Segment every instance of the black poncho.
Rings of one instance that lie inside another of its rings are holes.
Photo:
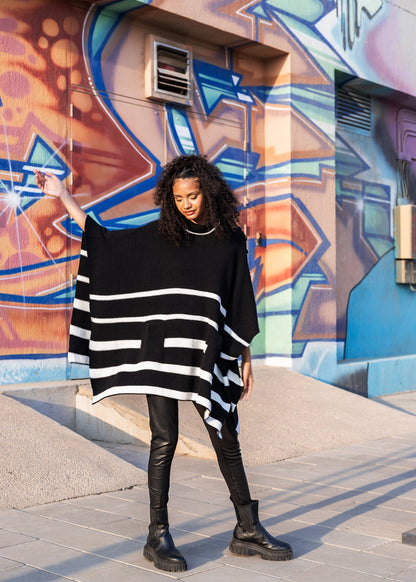
[[[89,364],[94,402],[118,394],[153,394],[198,402],[206,408],[205,421],[220,430],[226,415],[233,413],[237,424],[236,408],[242,389],[237,359],[258,331],[256,309],[248,267],[245,235],[237,228],[230,239],[220,241],[212,231],[189,222],[189,245],[177,246],[158,234],[158,221],[136,228],[110,232],[88,216],[83,237],[70,334],[69,357],[70,362]]]

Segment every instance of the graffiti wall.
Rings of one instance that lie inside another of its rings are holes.
[[[411,97],[416,88],[408,58],[406,77],[396,63],[402,62],[416,17],[415,9],[403,0],[394,5],[383,0],[233,1],[107,0],[93,3],[50,0],[14,0],[0,5],[0,307],[0,375],[3,383],[70,378],[87,374],[83,366],[69,368],[66,361],[67,339],[82,234],[56,201],[43,196],[33,180],[33,168],[47,169],[64,180],[78,202],[99,221],[113,228],[129,228],[157,219],[151,194],[162,165],[181,153],[203,153],[220,168],[237,193],[241,206],[241,221],[248,238],[248,256],[258,308],[261,331],[251,346],[256,359],[272,364],[287,365],[326,381],[342,384],[346,366],[361,359],[410,356],[415,317],[412,291],[394,283],[394,248],[392,210],[398,198],[397,151],[405,152],[409,190],[414,182],[412,127],[416,109]],[[186,107],[145,97],[146,44],[149,33],[192,48],[193,103]],[[370,131],[342,125],[336,106],[339,89],[364,94],[370,98]],[[392,328],[406,308],[409,324],[399,337]],[[395,37],[388,57],[379,48]],[[382,332],[383,342],[374,340]]]

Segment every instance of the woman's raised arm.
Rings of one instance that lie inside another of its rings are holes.
[[[49,172],[43,172],[37,169],[34,170],[37,185],[45,195],[51,196],[60,200],[71,218],[75,221],[82,230],[85,228],[86,214],[78,204],[72,197],[64,185],[57,176]]]

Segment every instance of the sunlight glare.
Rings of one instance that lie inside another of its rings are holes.
[[[0,198],[6,202],[7,207],[14,209],[15,209],[19,208],[21,200],[20,194],[18,192],[12,191],[7,191],[7,192],[1,195]]]

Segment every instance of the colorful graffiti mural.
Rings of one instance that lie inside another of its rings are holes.
[[[63,31],[70,23],[63,23],[61,32],[53,18],[38,21],[29,28],[24,15],[30,16],[39,6],[39,2],[25,7],[15,5],[16,13],[3,10],[0,18],[2,71],[0,77],[1,120],[0,237],[1,266],[0,270],[1,300],[0,338],[2,358],[32,358],[34,354],[50,357],[55,354],[64,352],[66,343],[66,320],[71,301],[66,264],[67,260],[63,255],[67,245],[64,235],[56,231],[52,225],[58,209],[49,206],[50,223],[45,223],[38,209],[41,195],[33,183],[33,167],[42,166],[64,178],[70,173],[66,155],[66,121],[63,109],[63,87],[66,83],[66,67],[60,66],[60,47],[68,48],[68,34]],[[17,363],[11,362],[6,367],[11,373],[5,375],[5,380],[24,380],[27,376]]]
[[[152,203],[152,190],[162,165],[177,153],[203,153],[220,168],[240,198],[242,223],[248,236],[249,258],[262,332],[253,343],[253,355],[272,363],[294,363],[299,370],[336,383],[338,361],[358,356],[353,334],[354,316],[348,315],[350,294],[393,246],[391,210],[395,202],[396,168],[391,154],[396,149],[394,112],[379,93],[374,116],[377,135],[369,137],[336,129],[335,104],[339,71],[343,80],[363,76],[375,83],[390,79],[390,65],[371,76],[373,55],[364,38],[383,34],[383,21],[393,8],[381,0],[313,0],[295,3],[284,0],[228,1],[171,4],[165,0],[108,0],[82,5],[46,0],[12,1],[0,7],[0,113],[1,117],[0,168],[0,374],[4,383],[69,377],[86,371],[66,366],[67,335],[78,260],[81,233],[54,200],[44,198],[33,181],[33,168],[46,168],[65,179],[81,206],[111,228],[130,228],[158,218]],[[193,45],[194,103],[188,108],[147,100],[143,92],[145,36],[150,31]],[[208,25],[218,32],[218,41],[202,34]],[[48,6],[47,17],[39,17],[39,6]]]
[[[381,9],[383,5],[383,0],[337,0],[337,13],[341,23],[342,36],[344,49],[352,49],[361,32],[364,22],[366,16],[370,19],[374,18]]]

